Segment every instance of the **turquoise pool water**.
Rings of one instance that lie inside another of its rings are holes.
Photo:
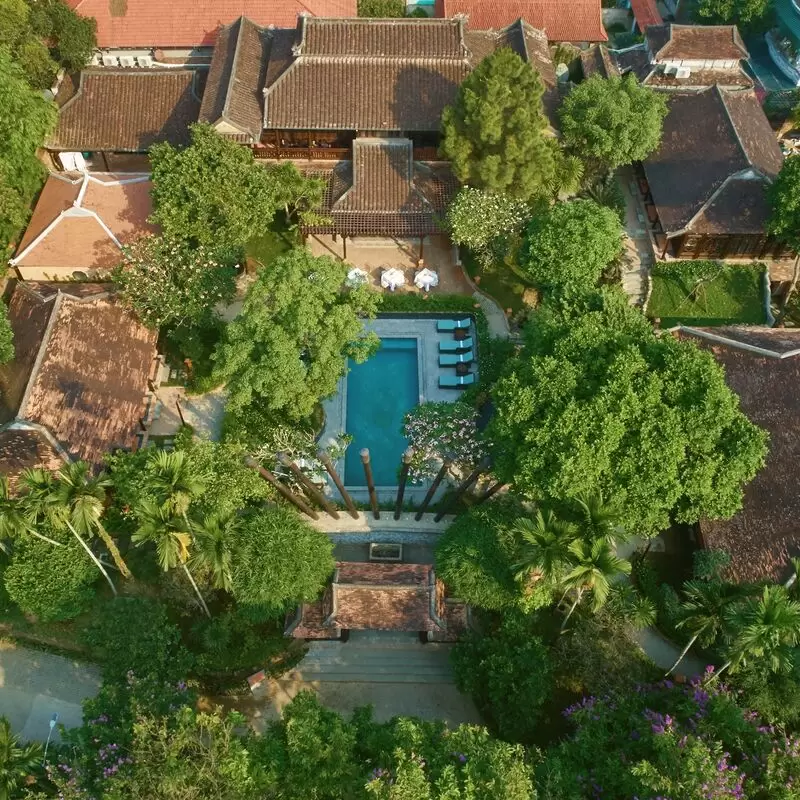
[[[376,486],[396,486],[401,454],[408,445],[401,432],[403,416],[418,403],[419,389],[417,340],[413,338],[384,338],[376,354],[361,364],[351,364],[347,378],[346,431],[354,438],[345,455],[345,483],[349,486],[365,486],[366,482],[359,454],[362,448],[369,447],[374,478]]]

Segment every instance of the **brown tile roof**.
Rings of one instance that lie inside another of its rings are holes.
[[[16,417],[44,426],[72,456],[97,464],[113,447],[134,447],[146,396],[155,364],[157,334],[147,329],[100,286],[91,292],[84,283],[78,297],[72,294],[68,283],[57,294],[47,293],[47,299],[37,292],[39,285],[24,283],[15,288],[9,307],[9,316],[16,341],[25,343],[12,364],[0,368],[0,387],[9,382],[17,399]]]
[[[437,216],[445,211],[457,188],[457,183],[448,168],[413,161],[413,148],[410,140],[398,138],[358,138],[353,143],[353,162],[340,165],[326,174],[328,186],[321,214],[332,217],[332,225],[309,228],[310,233],[336,232],[345,236],[370,235],[393,236],[422,236],[440,232]]]
[[[749,58],[749,54],[735,26],[680,25],[668,23],[661,25],[653,25],[646,28],[645,33],[646,41],[655,60],[736,60]]]
[[[81,176],[51,173],[40,196],[28,226],[11,263],[22,268],[61,269],[79,270],[89,273],[95,270],[112,268],[120,261],[120,247],[138,236],[155,232],[156,228],[147,222],[152,210],[150,191],[152,185],[148,176],[118,175],[103,173],[88,173]]]
[[[669,112],[665,120],[661,148],[644,162],[645,173],[664,230],[669,236],[692,228],[694,218],[711,202],[727,181],[738,179],[726,188],[726,197],[721,199],[716,210],[736,203],[736,189],[746,189],[741,201],[748,204],[748,229],[766,221],[767,204],[753,205],[757,192],[738,178],[749,177],[752,183],[767,184],[780,168],[783,158],[776,139],[753,92],[728,90],[714,87],[700,91],[670,94]],[[726,233],[737,233],[731,216]],[[712,212],[717,228],[726,222]]]
[[[765,356],[717,341],[710,341],[683,331],[682,336],[690,336],[700,346],[710,350],[725,369],[727,383],[739,396],[742,409],[753,422],[769,432],[770,440],[766,465],[744,491],[743,508],[730,520],[702,521],[701,529],[705,547],[727,550],[731,555],[730,578],[740,582],[786,579],[788,557],[800,555],[800,478],[796,466],[800,458],[800,408],[797,387],[800,382],[800,356],[782,358]],[[769,348],[778,354],[786,344],[793,344],[794,351],[800,349],[800,331],[739,328],[735,334],[739,342]],[[718,337],[730,337],[731,329],[716,328],[705,333]],[[769,346],[772,336],[777,340],[775,349]]]
[[[638,27],[640,31],[645,31],[646,27],[652,25],[658,25],[664,23],[656,4],[656,0],[630,0],[631,9]]]
[[[9,426],[0,430],[0,473],[8,479],[11,489],[15,487],[17,478],[22,471],[29,468],[42,468],[52,472],[59,470],[65,462],[53,443],[43,431],[34,428],[14,427]]]
[[[595,74],[599,74],[601,77],[606,78],[620,75],[620,71],[618,65],[610,55],[607,47],[600,44],[595,44],[584,50],[581,51],[580,57],[584,78],[588,78]]]
[[[199,116],[200,121],[213,124],[225,123],[248,135],[252,141],[259,141],[262,128],[262,96],[271,38],[265,29],[243,17],[232,24],[221,29],[214,51]]]
[[[501,46],[512,46],[538,68],[546,82],[555,83],[554,72],[542,34],[519,22],[500,32],[466,32],[463,19],[375,19],[345,20],[301,18],[295,38],[294,56],[288,64],[287,38],[282,37],[271,50],[266,75],[267,90],[264,100],[264,128],[382,131],[439,131],[442,110],[454,100],[459,86],[479,60]]]
[[[470,27],[474,29],[495,29],[504,27],[521,18],[547,34],[548,40],[555,42],[607,42],[607,34],[602,23],[602,12],[600,0],[503,0],[437,0],[435,7],[436,17],[454,17],[461,14],[468,15]]]
[[[754,80],[739,66],[731,69],[719,70],[704,69],[698,70],[692,69],[688,77],[684,78],[678,78],[673,74],[667,74],[663,66],[656,65],[647,69],[647,74],[641,79],[644,84],[659,89],[673,89],[679,91],[688,87],[709,87],[715,85],[722,87],[743,88],[754,88]]]
[[[152,0],[126,0],[122,3],[114,3],[109,0],[70,0],[70,4],[85,16],[94,17],[97,21],[97,41],[100,48],[190,48],[214,45],[220,27],[243,15],[251,19],[259,26],[283,28],[294,26],[299,14],[307,14],[324,17],[357,17],[357,0],[171,0],[154,4]]]
[[[119,71],[104,68],[83,70],[77,93],[61,107],[55,132],[45,144],[49,149],[60,151],[102,151],[144,152],[154,143],[164,141],[183,146],[189,142],[188,125],[197,120],[200,108],[200,92],[196,70],[181,70],[134,69]]]

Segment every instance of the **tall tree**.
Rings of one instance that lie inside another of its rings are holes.
[[[205,485],[197,473],[185,451],[175,451],[153,450],[149,456],[149,468],[152,487],[160,501],[171,513],[180,516],[188,523],[188,512],[192,502],[200,496],[205,489]]]
[[[145,501],[135,510],[140,525],[130,539],[136,545],[152,543],[155,547],[159,564],[165,572],[180,566],[191,585],[205,614],[210,618],[211,615],[204,598],[197,585],[188,567],[192,538],[191,531],[184,516],[177,514],[166,504],[158,504],[151,501]]]
[[[619,503],[626,533],[649,537],[668,527],[672,518],[684,522],[729,517],[741,507],[743,484],[752,479],[765,461],[767,435],[746,418],[726,383],[723,370],[710,353],[689,342],[657,334],[620,291],[604,289],[567,308],[546,303],[529,322],[526,345],[493,388],[495,412],[486,432],[494,458],[493,473],[533,499],[584,497],[598,491]]]
[[[193,520],[192,527],[194,538],[194,554],[191,562],[199,568],[207,570],[210,574],[213,587],[228,592],[232,592],[232,562],[231,543],[241,522],[241,518],[235,512],[211,513],[199,520]]]
[[[796,289],[800,275],[800,158],[786,158],[778,175],[767,190],[767,198],[771,210],[767,228],[768,232],[790,247],[796,254],[791,284],[781,299],[781,309],[780,318],[784,316],[786,307]]]
[[[520,518],[511,529],[522,541],[514,568],[518,578],[534,581],[542,580],[555,587],[560,585],[571,561],[570,546],[578,536],[578,529],[574,524],[561,519],[552,511],[548,511],[546,515],[539,508],[534,518]]]
[[[502,48],[483,60],[460,85],[454,104],[444,110],[442,121],[443,137],[441,148],[444,156],[448,159],[457,178],[463,183],[489,192],[504,193],[512,197],[527,200],[549,195],[555,178],[556,166],[555,148],[546,135],[548,125],[542,107],[543,83],[532,67],[509,48]]]
[[[65,465],[58,473],[59,496],[64,505],[73,526],[81,536],[92,538],[95,534],[101,538],[124,578],[133,577],[115,542],[103,525],[102,518],[107,498],[107,490],[111,485],[111,480],[103,473],[93,475],[90,465],[81,461]]]
[[[216,371],[225,382],[229,396],[228,409],[234,413],[258,401],[268,412],[281,412],[294,422],[308,416],[320,399],[331,396],[345,370],[347,357],[362,362],[374,349],[378,342],[374,334],[364,335],[362,317],[374,315],[380,296],[366,286],[344,289],[347,265],[326,256],[315,257],[304,249],[297,249],[275,260],[268,269],[261,270],[248,290],[241,313],[228,326],[223,340],[215,353]]]
[[[560,109],[561,131],[564,143],[571,151],[582,158],[596,171],[615,169],[622,165],[642,160],[657,149],[661,140],[663,121],[667,114],[667,103],[664,95],[639,84],[633,73],[622,77],[603,78],[596,75],[582,82],[567,95]]]
[[[8,479],[5,475],[0,475],[0,546],[4,552],[8,552],[5,542],[12,541],[23,534],[28,533],[55,546],[62,546],[62,543],[57,541],[42,534],[26,519],[25,508],[21,499],[12,494]]]
[[[771,0],[699,0],[695,10],[695,14],[703,24],[736,24],[744,26],[758,26],[769,19],[771,11]]]
[[[595,287],[604,269],[621,254],[623,230],[615,213],[591,200],[581,199],[558,204],[533,217],[528,224],[520,254],[520,267],[537,286],[554,290],[584,291]]]
[[[2,715],[0,719],[0,800],[9,800],[20,796],[20,792],[30,776],[34,775],[39,770],[41,755],[41,746],[37,743],[22,743],[19,737],[13,734],[8,719]]]
[[[165,237],[213,247],[242,248],[254,236],[268,225],[278,210],[292,208],[299,204],[304,208],[315,208],[321,199],[323,186],[319,180],[304,178],[293,164],[286,162],[276,166],[256,164],[251,150],[220,136],[209,125],[195,124],[191,126],[191,145],[180,150],[165,142],[153,146],[150,152],[153,186],[153,221],[161,225]]]

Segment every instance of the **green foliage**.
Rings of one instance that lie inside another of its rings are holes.
[[[656,334],[637,310],[630,307],[622,293],[604,289],[569,311],[543,307],[529,322],[526,345],[494,387],[495,414],[487,429],[494,460],[494,472],[500,479],[513,481],[518,490],[533,499],[566,498],[598,493],[615,500],[623,510],[623,524],[626,532],[649,537],[669,526],[672,517],[682,522],[729,517],[741,507],[743,484],[752,479],[765,460],[766,434],[747,420],[713,356],[690,342]]]
[[[701,23],[706,24],[735,24],[747,27],[753,26],[758,27],[767,22],[772,10],[771,0],[698,0],[695,13]]]
[[[202,245],[194,247],[179,239],[171,239],[159,236],[142,236],[123,248],[123,263],[113,272],[113,279],[120,288],[125,303],[132,308],[145,324],[153,328],[202,325],[214,317],[214,309],[217,304],[231,301],[235,291],[235,269],[219,251],[215,252]]]
[[[582,196],[614,211],[618,216],[621,224],[625,223],[626,207],[625,195],[615,173],[609,172],[606,176],[599,178],[588,185],[582,194]]]
[[[53,61],[47,48],[44,43],[37,39],[29,39],[19,46],[16,55],[16,60],[24,72],[31,86],[36,89],[50,89],[55,81],[58,65]]]
[[[498,500],[472,509],[458,517],[442,535],[436,547],[436,573],[449,587],[452,595],[475,606],[491,610],[501,610],[515,606],[519,601],[519,589],[516,583],[512,566],[516,555],[516,539],[512,526],[519,512],[511,503]]]
[[[716,580],[721,580],[723,572],[727,568],[731,561],[730,553],[723,550],[704,548],[696,551],[693,555],[693,575],[696,579],[709,581]]]
[[[568,148],[598,168],[612,169],[644,159],[658,148],[661,140],[663,121],[667,113],[667,104],[664,95],[640,84],[633,74],[605,79],[594,75],[580,84],[565,97],[559,112],[563,141]]]
[[[647,308],[648,317],[661,319],[661,327],[668,328],[681,323],[704,326],[735,324],[765,324],[764,279],[764,264],[727,266],[722,262],[701,260],[660,263],[652,267],[652,291]]]
[[[613,211],[590,200],[575,200],[570,202],[558,203],[529,222],[520,253],[520,266],[529,278],[539,287],[562,291],[585,291],[596,286],[604,268],[622,253],[622,229],[618,217]]]
[[[0,364],[5,364],[14,359],[14,340],[13,331],[8,316],[8,309],[5,302],[0,301]]]
[[[152,170],[154,212],[151,219],[160,225],[166,238],[182,239],[209,247],[241,249],[270,223],[279,209],[291,207],[297,209],[316,208],[321,200],[322,181],[303,177],[290,161],[274,166],[255,164],[251,150],[219,135],[208,125],[195,124],[191,126],[191,146],[179,150],[166,142],[155,145],[150,151]]]
[[[406,5],[404,0],[358,0],[358,16],[364,18],[402,18],[406,16]]]
[[[373,316],[381,297],[365,285],[348,291],[343,288],[348,265],[326,256],[315,257],[304,249],[298,249],[274,260],[269,269],[261,270],[248,290],[241,313],[228,325],[225,336],[215,355],[217,373],[226,383],[230,410],[235,413],[257,401],[269,412],[280,413],[293,422],[308,417],[320,400],[333,394],[345,370],[347,357],[360,363],[378,346],[375,334],[363,335],[362,316]]]
[[[4,572],[4,584],[10,598],[26,613],[35,614],[41,622],[71,619],[86,611],[95,596],[94,585],[99,572],[78,543],[51,530],[46,532],[51,538],[62,541],[62,546],[56,546],[26,535],[16,541],[11,562]]]
[[[293,511],[280,507],[272,507],[252,512],[230,538],[229,544],[232,555],[233,596],[252,620],[268,619],[276,616],[295,603],[312,600],[317,597],[334,569],[332,544],[326,535],[311,527]]]
[[[444,110],[442,121],[443,138],[441,148],[443,156],[450,161],[454,173],[461,182],[488,192],[505,194],[526,201],[549,194],[556,170],[553,142],[546,137],[547,122],[542,107],[543,82],[532,67],[509,48],[502,48],[483,60],[462,83],[453,105]]]
[[[0,716],[0,800],[9,800],[23,796],[19,793],[23,786],[29,785],[29,779],[36,777],[40,770],[41,752],[41,746],[37,743],[23,743],[20,738],[12,733],[9,721],[5,716]]]
[[[780,172],[767,190],[767,196],[771,209],[771,213],[768,225],[768,232],[775,236],[795,250],[800,252],[800,159],[794,158],[786,158]]]
[[[174,683],[184,678],[192,664],[191,656],[181,643],[180,630],[168,619],[165,609],[155,601],[143,598],[118,597],[99,606],[84,634],[84,642],[90,647],[92,655],[102,666],[105,681],[128,684],[129,673],[139,677],[155,677],[157,681]]]
[[[63,0],[37,0],[32,5],[31,21],[36,33],[50,43],[53,58],[69,72],[79,71],[89,63],[96,48],[96,22],[94,18],[81,15],[68,6]]]
[[[473,633],[457,644],[452,653],[453,666],[459,689],[472,697],[481,711],[486,715],[501,738],[510,741],[529,742],[535,737],[540,720],[540,710],[553,692],[552,666],[547,650],[540,639],[532,635],[528,618],[518,613],[508,613],[499,628],[490,635],[482,636]]]
[[[28,206],[18,191],[8,183],[1,164],[0,166],[0,253],[6,253],[10,248],[17,235],[23,228],[28,218],[29,211]]]
[[[223,335],[226,324],[218,314],[214,313],[197,323],[181,323],[163,330],[160,343],[169,365],[182,365],[184,369],[187,393],[201,394],[215,389],[220,384],[213,371],[213,354]]]

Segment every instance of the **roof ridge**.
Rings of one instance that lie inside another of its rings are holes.
[[[756,168],[752,161],[749,153],[738,131],[735,123],[731,115],[727,105],[726,98],[728,90],[723,90],[718,84],[714,84],[713,89],[715,89],[719,96],[723,106],[725,116],[729,123],[736,139],[738,145],[748,165],[752,168]]]
[[[239,25],[229,79],[226,89],[225,100],[221,114],[222,119],[230,122],[228,115],[229,107],[236,71],[244,29],[244,24],[246,19],[244,15],[239,15],[241,16],[230,25]]]

